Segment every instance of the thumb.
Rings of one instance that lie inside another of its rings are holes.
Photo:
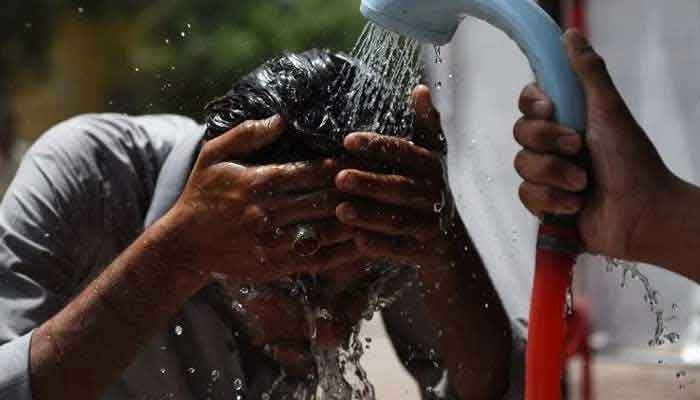
[[[575,29],[569,29],[564,35],[564,43],[573,68],[575,72],[579,77],[582,83],[586,96],[589,109],[593,106],[601,107],[606,105],[619,106],[623,100],[614,84],[604,60],[594,49],[585,36]]]
[[[417,85],[412,92],[412,100],[415,108],[416,116],[416,143],[434,151],[444,154],[446,150],[444,134],[441,125],[440,114],[433,105],[432,98],[429,88],[424,85]]]
[[[207,142],[203,148],[200,157],[205,164],[211,165],[220,162],[227,161],[240,160],[265,147],[276,141],[281,135],[284,129],[284,123],[282,119],[279,115],[275,115],[265,120],[249,120],[242,123],[223,134]]]

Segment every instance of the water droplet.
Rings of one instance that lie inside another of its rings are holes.
[[[176,325],[174,329],[175,334],[178,336],[182,335],[183,331],[183,330],[182,326],[178,325]]]
[[[670,342],[672,344],[678,343],[680,340],[680,334],[679,334],[675,332],[672,332],[668,334],[663,337]]]
[[[240,312],[244,311],[244,307],[240,302],[236,301],[235,300],[232,304],[232,309],[235,311]]]
[[[242,390],[243,386],[243,383],[241,379],[239,378],[238,378],[234,380],[234,390],[238,391]]]
[[[140,72],[140,68],[139,67],[135,67],[134,70],[136,72]]]
[[[439,202],[437,202],[433,204],[433,209],[435,213],[441,213],[442,210],[444,206],[443,203]]]
[[[441,81],[437,81],[435,84],[435,88],[439,90],[443,88],[442,87],[443,85]]]
[[[192,367],[191,367],[187,369],[187,372],[190,374],[194,374],[196,371],[196,369]]]
[[[161,368],[160,371],[160,373],[164,375],[167,372],[165,368]]]
[[[485,303],[484,306],[485,309],[488,309],[489,307],[489,303]]]
[[[448,76],[449,79],[453,79],[454,77],[454,75],[450,73]]]
[[[181,33],[180,31],[180,36],[184,38],[185,36],[186,38],[186,34],[183,30]]]
[[[189,23],[186,25],[188,29],[191,29],[192,27],[193,26]]]
[[[78,10],[78,12],[82,14],[85,11],[83,7],[79,7]]]
[[[166,38],[167,39],[164,39],[165,44],[168,45],[170,44],[170,39]]]
[[[251,290],[250,286],[246,285],[242,285],[240,288],[240,293],[243,295],[248,295],[251,291]]]
[[[216,382],[220,377],[220,371],[216,369],[213,369],[211,373],[211,378],[213,382]]]
[[[679,307],[678,304],[674,303],[672,305],[672,312],[677,313],[679,311]]]
[[[435,57],[435,63],[438,64],[442,64],[443,62],[443,60],[441,56],[441,47],[437,45],[434,45]]]

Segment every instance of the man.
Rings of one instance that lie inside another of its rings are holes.
[[[347,341],[349,329],[360,317],[350,288],[367,282],[365,265],[388,260],[392,265],[418,265],[418,279],[384,315],[398,352],[423,388],[435,386],[446,368],[450,391],[460,398],[501,398],[508,388],[512,338],[508,321],[478,255],[472,251],[468,235],[458,218],[442,228],[433,207],[442,192],[442,168],[435,145],[441,128],[426,87],[417,87],[413,95],[417,115],[415,143],[396,137],[367,133],[348,134],[323,124],[306,124],[320,108],[333,103],[333,83],[347,61],[325,52],[312,52],[272,61],[237,84],[227,96],[211,104],[207,129],[184,117],[102,115],[82,116],[57,126],[42,137],[29,152],[1,207],[0,266],[0,394],[15,399],[230,398],[234,396],[292,398],[295,389],[319,378],[309,359],[309,344],[331,348]],[[315,300],[331,308],[331,318],[312,316],[313,330],[304,329],[303,299],[284,291],[291,277],[320,282]],[[334,144],[328,154],[313,138],[315,125]],[[514,380],[510,395],[517,397],[518,385]],[[296,246],[310,237],[312,246]]]

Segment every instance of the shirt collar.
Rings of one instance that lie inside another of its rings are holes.
[[[199,145],[204,136],[205,130],[202,126],[202,129],[187,135],[177,143],[167,158],[160,171],[151,203],[146,216],[144,226],[148,227],[168,212],[178,199],[184,188],[198,154]]]

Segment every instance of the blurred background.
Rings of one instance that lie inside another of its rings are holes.
[[[89,0],[8,0],[3,3],[0,16],[0,157],[12,164],[13,138],[23,147],[54,124],[79,113],[101,112],[150,113],[177,113],[200,119],[205,103],[216,96],[221,95],[241,76],[266,60],[285,51],[301,51],[315,46],[341,50],[351,48],[365,23],[354,1],[302,0],[167,0],[151,1],[129,0],[111,1]]]

